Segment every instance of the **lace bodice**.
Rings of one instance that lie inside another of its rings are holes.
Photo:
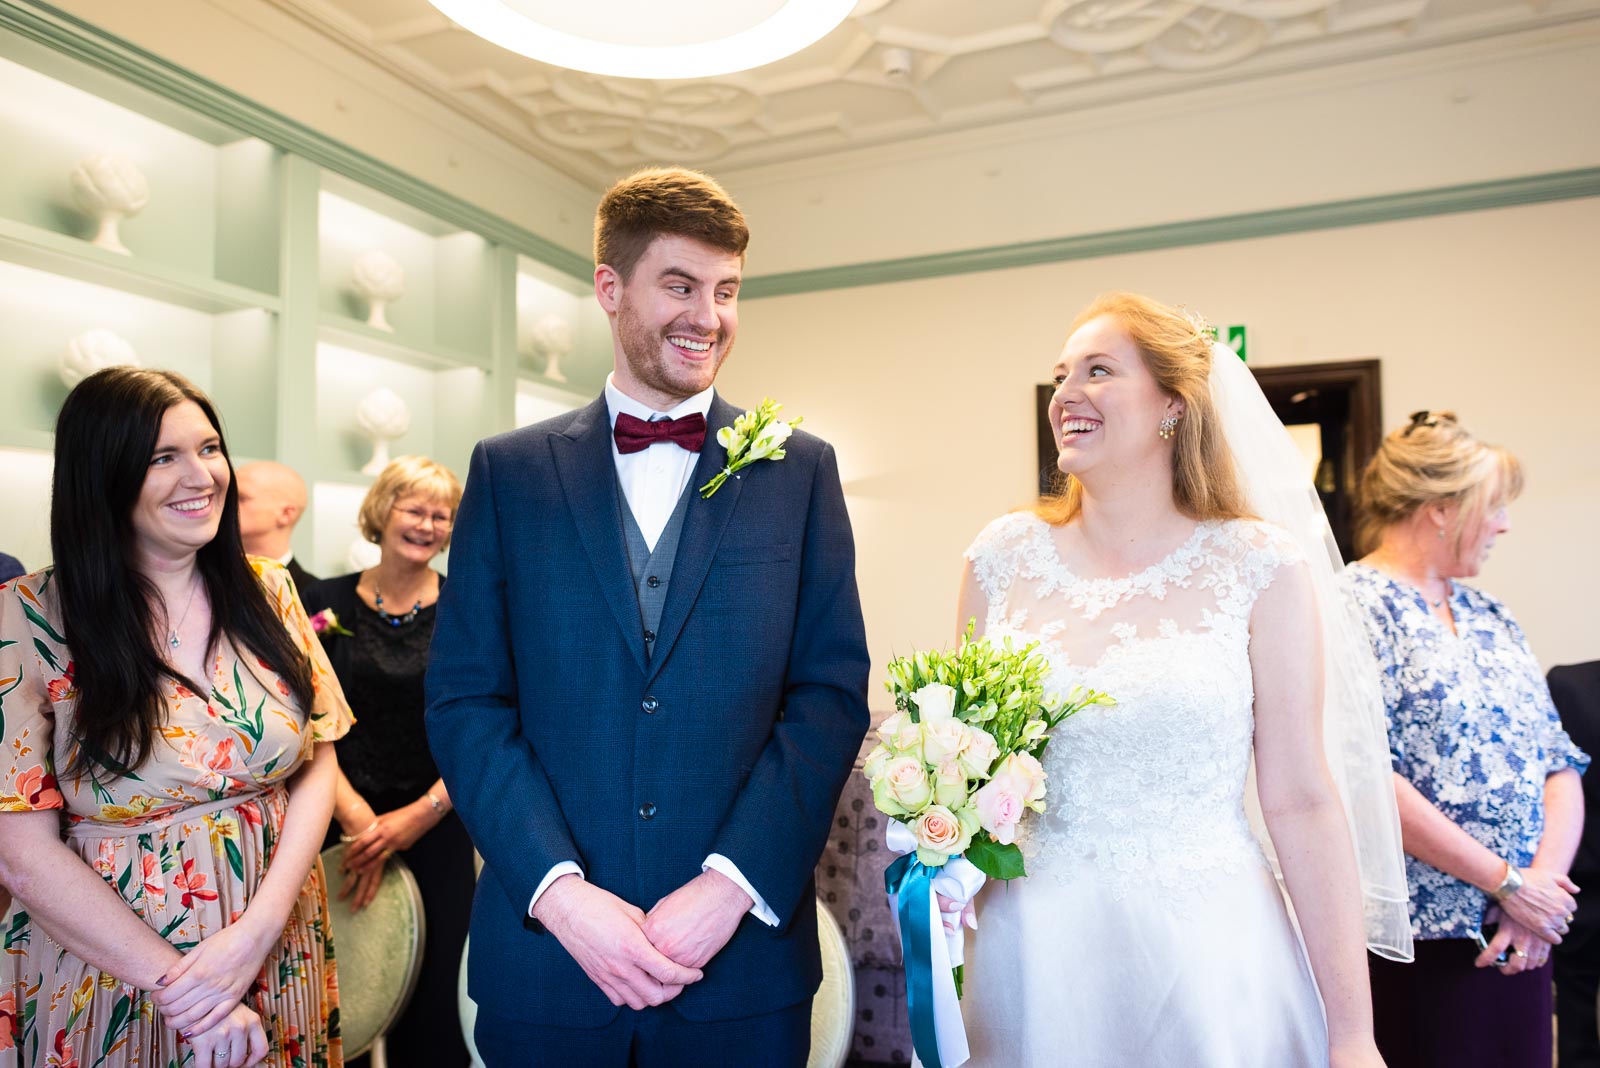
[[[1089,874],[1117,895],[1155,883],[1174,891],[1266,862],[1246,819],[1243,800],[1252,752],[1254,691],[1248,652],[1250,611],[1283,565],[1302,561],[1299,549],[1285,531],[1253,521],[1201,522],[1187,540],[1158,564],[1121,578],[1080,578],[1060,558],[1056,529],[1029,513],[1013,513],[990,523],[966,552],[987,601],[985,632],[993,638],[1012,636],[1020,643],[1037,640],[1053,667],[1048,685],[1062,692],[1078,683],[1108,692],[1118,704],[1085,709],[1060,725],[1045,754],[1049,794],[1045,816],[1024,824],[1030,872],[1071,880]]]

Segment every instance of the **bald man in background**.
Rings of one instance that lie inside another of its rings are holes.
[[[245,552],[277,560],[287,568],[298,589],[302,590],[318,578],[305,570],[294,557],[290,542],[294,527],[307,507],[307,490],[304,480],[291,468],[273,461],[257,461],[240,466],[235,473],[238,491],[240,531]]]

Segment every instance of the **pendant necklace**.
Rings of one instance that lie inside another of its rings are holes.
[[[169,628],[168,639],[169,646],[176,651],[181,645],[179,633],[186,620],[193,602],[198,583],[191,585],[191,591],[182,614],[176,628]]]
[[[416,618],[422,606],[420,598],[415,602],[410,611],[402,615],[389,614],[383,607],[384,600],[380,589],[374,585],[374,593],[375,607],[381,619],[393,627],[398,627],[411,622]]]

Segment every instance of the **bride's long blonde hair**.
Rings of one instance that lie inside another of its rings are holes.
[[[1251,514],[1213,403],[1209,379],[1212,359],[1211,338],[1179,310],[1139,294],[1116,291],[1099,296],[1075,318],[1068,335],[1099,316],[1112,316],[1129,336],[1161,390],[1184,401],[1184,416],[1178,421],[1173,442],[1173,500],[1180,513],[1198,520],[1248,518]],[[1081,512],[1083,490],[1080,481],[1066,474],[1061,491],[1039,498],[1032,511],[1053,526],[1068,523]]]

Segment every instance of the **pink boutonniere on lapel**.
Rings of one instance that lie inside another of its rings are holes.
[[[311,616],[309,620],[313,630],[318,636],[331,635],[351,636],[352,632],[342,626],[335,612],[330,608],[326,608]]]

